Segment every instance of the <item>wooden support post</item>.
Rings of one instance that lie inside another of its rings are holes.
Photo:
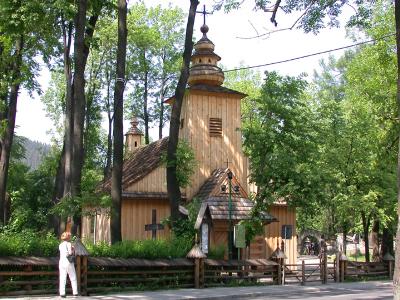
[[[301,270],[302,274],[302,280],[301,285],[305,285],[306,281],[305,272],[305,262],[303,259],[302,264],[302,272]]]
[[[321,252],[320,269],[321,273],[320,277],[323,285],[327,283],[328,274],[327,261],[327,247],[326,243],[324,239],[322,239],[321,242]]]
[[[282,285],[282,259],[278,259],[277,274],[278,272],[277,277],[277,283],[278,285]]]
[[[23,286],[25,287],[24,288],[28,293],[32,291],[32,286],[31,284],[27,284]],[[32,272],[32,265],[28,265],[24,267],[24,271],[27,272]]]
[[[80,290],[81,295],[86,296],[87,296],[87,282],[88,264],[88,257],[86,256],[82,256],[82,265],[81,282],[81,292]]]
[[[286,281],[285,274],[285,261],[283,257],[281,260],[280,258],[281,262],[282,276],[282,285],[285,285],[285,279]]]
[[[204,259],[202,258],[200,258],[199,263],[199,288],[204,288],[205,284],[205,274]]]
[[[393,268],[394,270],[393,266],[394,268],[393,264],[394,266],[394,261],[390,260],[389,262],[388,260],[388,267],[389,275],[389,279],[391,279],[392,281],[393,277]]]
[[[336,255],[336,257],[334,265],[335,282],[339,282],[341,280],[339,279],[340,273],[339,263],[340,259],[340,252],[337,252]]]
[[[346,261],[342,260],[340,260],[340,282],[344,282],[345,276]]]
[[[200,260],[199,258],[195,258],[194,261],[195,264],[194,269],[194,286],[196,289],[200,288]]]
[[[75,263],[76,273],[77,281],[78,293],[81,293],[81,256],[76,256],[76,265]]]

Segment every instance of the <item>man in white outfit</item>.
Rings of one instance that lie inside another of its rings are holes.
[[[68,274],[71,283],[74,296],[78,296],[77,281],[76,277],[75,266],[73,262],[72,263],[67,259],[67,255],[72,255],[74,251],[71,243],[69,242],[71,237],[71,232],[64,232],[61,236],[62,241],[59,246],[60,255],[59,266],[59,295],[64,298],[66,295],[66,291],[65,291],[67,275]]]

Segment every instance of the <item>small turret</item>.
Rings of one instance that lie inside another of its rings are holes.
[[[128,152],[132,152],[136,149],[142,145],[142,139],[143,133],[139,130],[137,126],[139,123],[136,117],[133,117],[133,118],[131,122],[131,127],[127,133],[125,134],[126,138],[126,142],[125,144]]]
[[[221,69],[217,66],[217,62],[222,58],[214,53],[214,44],[208,39],[207,34],[209,28],[206,24],[202,24],[201,31],[203,34],[202,38],[194,45],[195,51],[191,58],[192,65],[190,69],[190,74],[188,80],[189,87],[191,86],[203,84],[215,86],[221,86],[224,80],[224,74]]]

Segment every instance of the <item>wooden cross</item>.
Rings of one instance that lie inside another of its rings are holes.
[[[229,164],[233,162],[228,160],[230,159],[228,157],[227,160],[225,163],[226,163],[226,167],[229,168]]]
[[[156,209],[152,209],[152,223],[150,224],[146,224],[145,227],[145,231],[152,231],[152,239],[154,240],[156,239],[157,231],[158,230],[162,230],[164,229],[164,225],[160,224],[157,224],[156,217]]]
[[[196,13],[199,13],[203,14],[203,24],[206,24],[206,14],[212,14],[212,12],[207,12],[204,4],[203,9],[203,11],[196,11]]]

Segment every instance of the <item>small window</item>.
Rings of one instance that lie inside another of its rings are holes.
[[[202,61],[203,60],[199,59],[199,63],[202,63]]]
[[[293,234],[293,232],[292,234],[293,229],[292,225],[282,225],[282,230],[281,235],[282,239],[291,239]]]
[[[181,130],[184,126],[184,119],[183,117],[180,121],[180,128]]]
[[[134,147],[137,147],[137,141],[134,142]]]
[[[211,59],[208,59],[208,62],[211,63]]]
[[[222,136],[222,119],[220,118],[210,118],[209,121],[209,126],[210,136],[218,137]]]

